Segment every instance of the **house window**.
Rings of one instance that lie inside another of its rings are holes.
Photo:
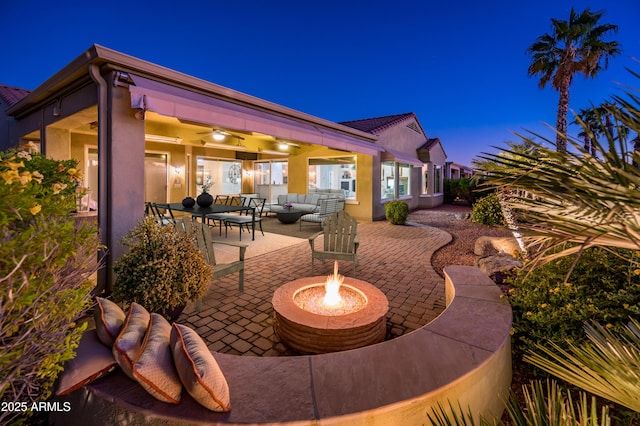
[[[410,187],[411,165],[394,162],[386,161],[381,163],[381,199],[392,199],[411,195],[410,194]]]
[[[442,191],[442,173],[441,166],[435,166],[434,171],[434,193],[441,193]]]
[[[423,182],[422,189],[422,193],[424,194],[428,194],[429,192],[429,166],[425,164],[422,168]]]
[[[398,196],[401,197],[410,195],[410,183],[411,169],[411,165],[406,164],[398,163]]]
[[[325,189],[343,189],[346,199],[356,199],[356,158],[353,156],[346,157],[309,158],[308,171],[308,184],[309,192],[317,191],[321,191]]]
[[[381,199],[391,199],[395,198],[395,179],[396,175],[395,168],[395,163],[386,161],[381,163]]]
[[[198,195],[200,193],[202,185],[206,184],[210,185],[208,192],[213,195],[222,195],[237,194],[241,192],[241,175],[242,165],[241,161],[227,160],[209,159],[202,157],[198,157],[197,161],[196,182]]]
[[[425,194],[435,194],[440,193],[444,190],[442,188],[443,183],[442,174],[442,165],[436,165],[432,163],[428,163],[427,165],[423,166],[422,171],[423,178],[422,193]]]

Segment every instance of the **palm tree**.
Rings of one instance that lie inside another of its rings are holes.
[[[529,139],[527,141],[538,149],[535,155],[525,153],[497,154],[485,154],[483,158],[500,166],[491,168],[492,178],[488,181],[488,185],[504,190],[509,190],[512,195],[506,202],[509,208],[518,213],[518,229],[524,233],[529,253],[541,261],[547,261],[575,253],[592,246],[601,246],[640,250],[640,198],[637,194],[640,189],[640,170],[628,162],[629,154],[636,163],[640,163],[639,153],[630,153],[626,141],[629,131],[640,132],[640,98],[629,94],[629,100],[617,99],[619,106],[607,109],[612,117],[611,131],[607,131],[607,119],[598,113],[593,125],[603,131],[602,141],[594,137],[591,141],[591,146],[596,155],[591,155],[582,148],[582,141],[572,138],[566,140],[575,148],[569,152],[557,152]],[[591,131],[583,121],[583,132]]]
[[[538,259],[549,260],[577,252],[586,247],[595,246],[640,249],[640,169],[628,162],[626,140],[629,131],[640,132],[640,97],[628,91],[626,99],[614,95],[615,105],[606,104],[603,113],[597,114],[593,124],[604,131],[605,147],[595,137],[591,141],[598,156],[588,155],[577,139],[569,139],[576,153],[554,151],[525,138],[525,143],[538,147],[536,154],[519,151],[485,155],[484,159],[491,165],[491,185],[511,192],[514,196],[506,200],[510,207],[519,213],[521,229],[526,230],[530,248],[538,248]],[[538,346],[538,352],[524,358],[530,363],[582,389],[640,413],[640,322],[632,318],[625,330],[613,333],[596,323],[584,325],[589,342],[581,346],[571,345],[566,350],[554,344]],[[513,394],[507,404],[507,413],[511,424],[520,425],[544,424],[551,425],[609,425],[611,421],[605,404],[599,415],[593,398],[590,405],[584,392],[575,402],[569,392],[564,393],[555,382],[547,382],[546,389],[541,382],[533,382],[530,389],[525,390],[525,407],[520,407]],[[451,403],[448,408],[439,406],[426,415],[433,425],[475,425],[473,413],[465,413],[460,405],[455,409]],[[503,421],[479,419],[478,425],[503,425]],[[632,162],[640,165],[640,152],[633,147]],[[583,131],[590,132],[582,120]]]
[[[567,118],[569,102],[569,90],[575,73],[581,73],[587,78],[594,78],[602,69],[606,69],[609,57],[615,56],[621,52],[619,44],[615,41],[605,41],[604,37],[611,32],[617,32],[618,26],[610,24],[599,24],[604,12],[593,12],[588,8],[578,15],[572,7],[569,21],[560,20],[552,18],[552,32],[543,34],[527,49],[527,53],[532,57],[532,62],[528,69],[529,76],[540,75],[539,87],[544,88],[550,81],[553,88],[559,92],[559,98],[556,123],[557,134],[556,141],[556,149],[561,152],[566,150]]]
[[[584,143],[583,147],[585,152],[592,153],[590,154],[596,156],[595,150],[595,146],[592,146],[592,139],[597,138],[596,133],[597,129],[594,123],[596,119],[595,108],[588,108],[584,109],[581,109],[573,123],[575,124],[582,125],[583,130],[577,134],[584,139]]]

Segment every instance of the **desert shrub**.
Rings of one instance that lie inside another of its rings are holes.
[[[194,301],[203,296],[211,281],[213,270],[195,244],[195,236],[180,234],[174,230],[173,226],[160,226],[154,218],[147,217],[135,226],[121,242],[127,247],[127,252],[113,265],[116,278],[112,295],[114,301],[127,304],[134,302],[141,304],[149,311],[165,314],[173,308],[186,305],[187,301]]]
[[[72,358],[84,328],[76,323],[91,301],[89,293],[94,284],[89,278],[97,268],[96,256],[99,244],[96,227],[90,226],[76,227],[74,216],[70,214],[76,205],[76,188],[81,178],[75,160],[61,161],[52,160],[35,151],[35,145],[31,144],[20,150],[11,150],[0,153],[0,259],[0,348],[0,400],[10,402],[40,401],[47,398],[64,362]],[[5,424],[15,420],[19,414],[1,411],[0,423]]]
[[[452,204],[456,200],[457,196],[457,191],[458,179],[444,179],[443,186],[443,202],[446,204]]]
[[[500,225],[504,225],[505,221],[499,201],[498,196],[494,193],[492,193],[479,199],[473,206],[470,221],[490,226]]]
[[[640,313],[640,271],[637,267],[637,256],[630,262],[627,258],[633,253],[622,253],[621,249],[614,251],[601,248],[592,248],[584,251],[577,261],[573,270],[568,274],[575,260],[575,257],[565,257],[541,266],[529,272],[523,271],[514,280],[508,297],[514,311],[514,349],[518,354],[534,348],[536,344],[546,345],[549,341],[561,345],[568,339],[574,342],[579,342],[584,338],[583,323],[589,320],[597,321],[606,327],[615,330],[625,325],[630,317],[638,317]]]
[[[456,201],[465,201],[470,204],[474,204],[479,196],[482,196],[485,191],[479,192],[478,187],[478,180],[475,178],[462,178],[458,179],[445,179],[443,188],[444,196],[444,204],[450,204]]]
[[[409,208],[407,202],[396,200],[385,203],[385,212],[387,220],[391,223],[395,225],[405,225],[409,214]]]

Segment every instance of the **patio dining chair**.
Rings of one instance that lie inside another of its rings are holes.
[[[262,227],[262,213],[267,199],[262,198],[250,198],[249,201],[248,206],[254,208],[254,212],[247,210],[238,215],[236,214],[230,215],[224,220],[225,228],[225,235],[226,237],[228,227],[231,227],[238,224],[240,232],[240,242],[242,237],[243,226],[248,230],[246,231],[251,232],[250,226],[255,219],[255,224],[259,224],[260,230],[264,237],[264,233]]]
[[[157,220],[159,224],[163,226],[168,225],[175,225],[176,221],[170,206],[168,203],[151,203],[151,208],[152,214]]]
[[[238,272],[239,276],[239,290],[244,292],[244,271],[245,265],[244,263],[246,250],[248,246],[246,244],[227,242],[214,242],[211,233],[211,227],[199,221],[193,220],[187,216],[178,220],[175,226],[177,232],[185,234],[189,234],[194,233],[196,237],[196,242],[199,249],[209,264],[213,266],[213,278],[220,278]],[[239,253],[238,260],[223,264],[217,263],[215,257],[214,244],[220,244],[239,248]],[[201,310],[202,303],[199,299],[196,305],[197,311]]]
[[[217,225],[219,228],[219,235],[222,235],[222,227],[224,224],[224,220],[230,213],[211,213],[206,215],[206,223],[214,227]],[[214,204],[218,204],[239,206],[243,205],[243,201],[242,197],[235,196],[221,195],[216,195],[214,202]]]
[[[359,245],[359,238],[357,232],[357,220],[344,211],[338,211],[325,219],[323,225],[323,231],[313,235],[308,238],[311,249],[311,263],[312,277],[314,274],[314,260],[318,259],[323,262],[328,259],[352,261],[354,274],[358,263],[357,252]],[[322,251],[316,248],[316,239],[321,236],[325,237]]]

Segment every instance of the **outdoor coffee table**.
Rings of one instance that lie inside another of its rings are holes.
[[[303,212],[299,210],[291,209],[287,210],[276,212],[276,216],[279,221],[284,224],[291,224],[297,222],[300,218]]]

